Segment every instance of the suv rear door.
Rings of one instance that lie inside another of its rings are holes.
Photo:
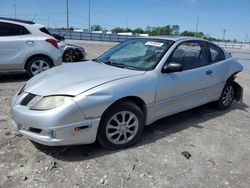
[[[25,54],[26,48],[26,44],[27,40],[26,35],[30,34],[30,32],[23,26],[17,24],[2,22],[0,20],[0,70],[18,70],[23,68],[23,63],[25,58],[26,58]]]

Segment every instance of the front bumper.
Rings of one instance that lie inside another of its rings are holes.
[[[22,100],[27,96],[27,93],[23,93],[14,97],[12,102],[11,113],[12,122],[16,130],[29,139],[44,145],[51,146],[57,146],[74,145],[87,144],[94,143],[96,139],[100,118],[86,119],[83,114],[79,107],[73,100],[57,108],[51,110],[45,111],[38,111],[30,110],[29,107],[20,105]]]
[[[100,119],[98,118],[96,119],[88,120],[81,122],[79,122],[72,124],[61,126],[52,127],[45,129],[40,129],[18,123],[13,120],[12,119],[13,126],[17,129],[19,133],[31,140],[38,143],[49,146],[56,146],[77,145],[94,143],[96,139],[97,132]]]

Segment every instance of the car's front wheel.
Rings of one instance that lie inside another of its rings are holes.
[[[98,132],[98,140],[101,145],[108,149],[117,149],[127,147],[132,145],[138,142],[143,132],[144,126],[144,115],[142,111],[135,103],[128,101],[122,101],[117,103],[111,107],[104,113],[100,123],[100,126]]]
[[[32,77],[51,68],[52,68],[52,64],[50,59],[46,57],[42,57],[43,56],[39,57],[35,57],[29,60],[28,64],[27,65],[27,72],[30,77]]]
[[[75,62],[79,61],[80,57],[79,59],[79,55],[76,50],[72,49],[68,49],[64,52],[63,57],[63,62]]]
[[[220,98],[217,102],[217,107],[221,110],[225,110],[229,109],[234,99],[235,95],[235,89],[233,83],[227,83],[224,88],[223,90]]]

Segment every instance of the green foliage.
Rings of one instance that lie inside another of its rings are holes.
[[[145,31],[141,28],[137,28],[133,30],[133,33],[138,33],[143,34]]]
[[[135,34],[149,34],[150,36],[169,35],[177,35],[194,37],[203,38],[210,41],[223,41],[220,39],[218,39],[205,34],[206,33],[200,32],[194,32],[186,30],[182,32],[180,32],[180,26],[178,25],[165,25],[167,26],[155,27],[148,26],[144,29],[139,27],[134,29],[119,27],[113,28],[111,31],[114,33],[124,33],[131,32]],[[92,31],[108,31],[105,29],[101,27],[103,26],[97,25],[93,25],[91,28]],[[70,28],[70,30],[73,30],[73,28]]]
[[[133,30],[128,28],[125,28],[117,27],[111,30],[113,33],[130,32],[144,34],[142,33],[147,33],[152,36],[159,35],[174,35],[172,34],[178,35],[179,33],[179,28],[181,28],[177,25],[172,25],[174,26],[168,25],[161,27],[151,27],[149,26],[144,29],[140,28],[137,28]]]
[[[188,31],[187,30],[183,32],[182,31],[181,36],[189,36],[193,37],[204,38],[205,36],[206,35],[202,32],[196,32],[198,33],[194,32]]]
[[[99,25],[95,25],[91,26],[91,31],[102,31],[104,29]]]
[[[111,30],[113,33],[117,33],[128,32],[132,32],[132,29],[126,28],[117,27]]]

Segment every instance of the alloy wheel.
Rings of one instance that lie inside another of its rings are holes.
[[[121,145],[121,144],[125,144],[132,140],[136,135],[138,131],[139,123],[138,119],[134,113],[127,111],[122,111],[115,114],[108,120],[106,128],[106,133],[108,140],[114,144]]]
[[[37,60],[33,62],[30,69],[32,74],[35,75],[39,74],[40,73],[49,69],[50,69],[50,67],[49,63],[43,60]]]
[[[232,101],[234,97],[234,90],[233,86],[229,85],[230,86],[227,86],[224,90],[222,97],[222,102],[224,106],[229,106],[227,105],[231,104]]]

